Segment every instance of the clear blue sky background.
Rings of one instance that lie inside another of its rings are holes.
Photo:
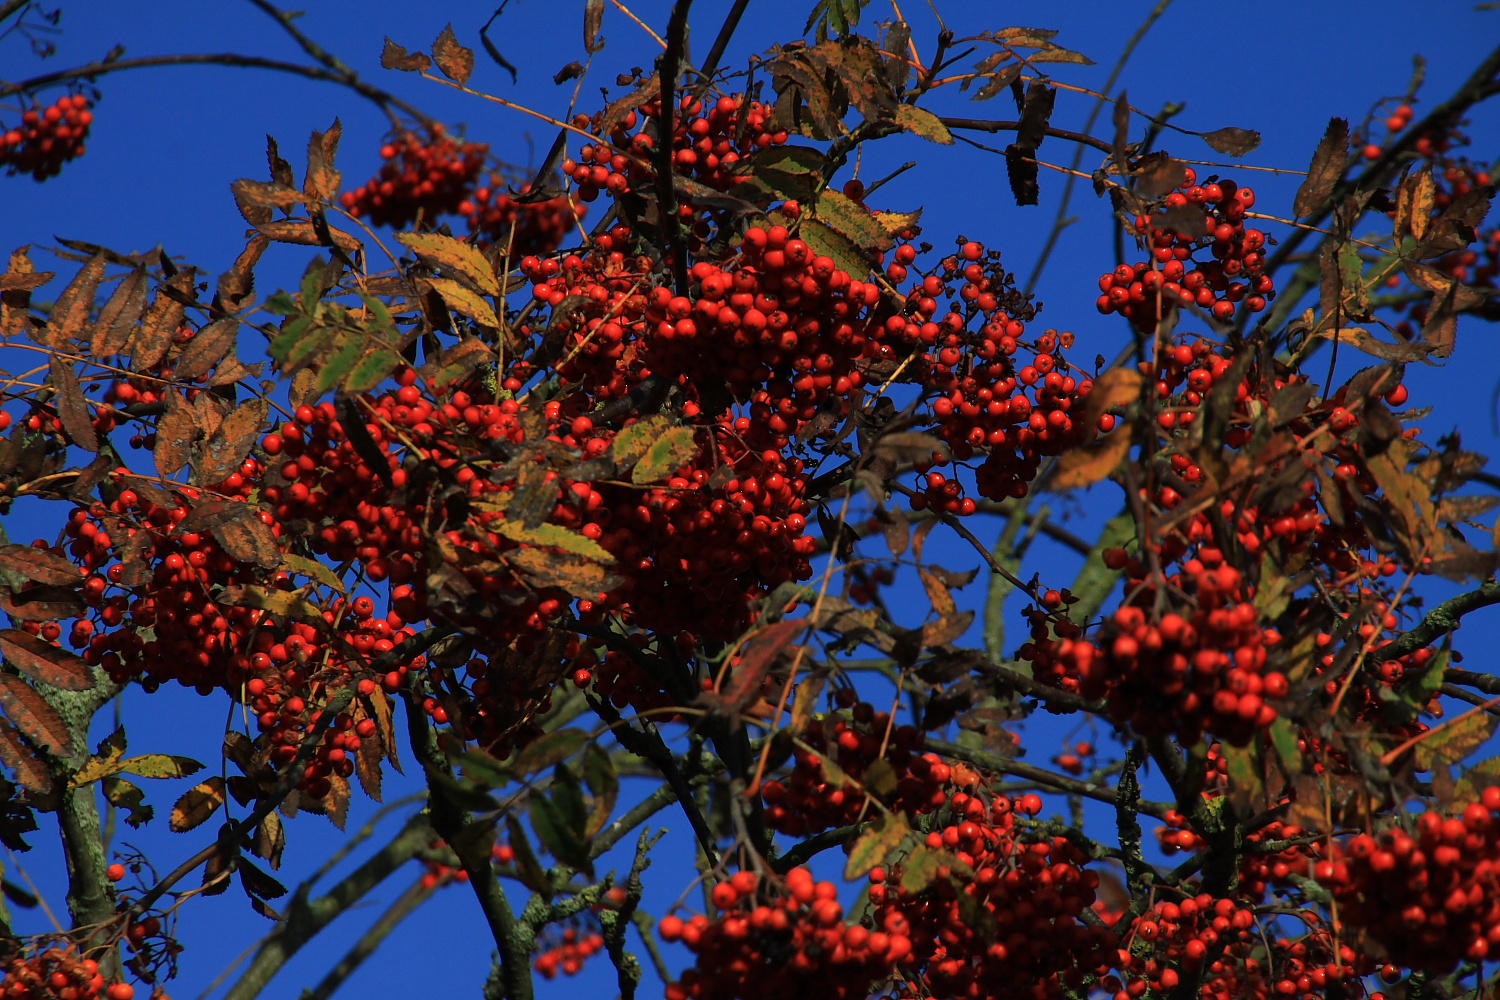
[[[372,104],[337,86],[262,70],[171,66],[105,76],[88,154],[43,186],[25,177],[0,179],[0,251],[61,236],[137,252],[157,245],[213,274],[226,270],[242,245],[245,228],[228,192],[230,180],[266,177],[264,135],[274,134],[300,174],[304,137],[340,117],[345,128],[339,163],[349,189],[373,174],[388,121]],[[1120,82],[1142,109],[1185,100],[1178,124],[1203,131],[1229,125],[1260,129],[1265,139],[1246,163],[1303,169],[1330,114],[1358,121],[1376,100],[1404,92],[1415,53],[1428,57],[1428,102],[1448,94],[1500,37],[1500,14],[1453,2],[1268,2],[1239,7],[1177,0],[1139,48]],[[382,37],[423,49],[450,20],[462,42],[475,47],[489,8],[482,4],[321,0],[297,24],[368,77],[522,166],[539,159],[555,136],[545,123],[378,65]],[[1015,207],[998,157],[963,146],[947,148],[897,136],[869,151],[860,173],[870,181],[910,158],[920,164],[876,196],[881,208],[924,209],[925,236],[942,248],[958,232],[1000,248],[1024,282],[1055,214],[1062,176],[1043,170],[1040,207]],[[59,0],[63,10],[57,56],[40,64],[20,37],[0,39],[0,75],[10,81],[95,59],[119,43],[130,55],[235,51],[300,62],[308,60],[275,24],[247,3],[160,1],[149,5]],[[474,995],[487,970],[492,947],[470,893],[457,887],[430,901],[346,987],[346,991],[410,996]],[[515,0],[490,34],[521,76],[516,84],[478,50],[473,86],[561,117],[573,89],[550,82],[559,67],[582,56],[582,4]],[[1072,212],[1082,219],[1066,231],[1037,292],[1046,306],[1039,323],[1077,332],[1079,356],[1111,355],[1127,340],[1122,320],[1096,315],[1096,276],[1113,266],[1105,208],[1084,184],[1076,190]],[[1097,66],[1055,68],[1058,80],[1097,89],[1151,3],[1082,1],[1033,10],[973,0],[941,6],[958,35],[1020,23],[1061,30],[1057,42],[1093,57]],[[1458,427],[1471,449],[1493,451],[1489,397],[1500,374],[1500,349],[1492,328],[1465,321],[1454,359],[1445,369],[1411,368],[1412,404],[1436,407],[1422,427],[1429,440]],[[215,761],[229,701],[167,690],[153,696],[127,691],[123,706],[133,753],[175,751]],[[268,926],[237,891],[189,905],[177,934],[186,947],[174,997],[195,997]],[[579,110],[593,111],[615,74],[652,63],[656,43],[611,6],[602,28],[607,42],[582,90]],[[287,966],[265,996],[290,997],[316,982],[380,910],[374,905],[348,915]],[[727,62],[797,35],[812,0],[754,0]],[[671,829],[646,877],[647,907],[660,914],[688,883],[691,845],[676,811],[658,817]],[[292,823],[283,881],[293,885],[339,842],[326,820],[309,816]],[[65,887],[53,824],[46,818],[22,864],[55,910],[62,913]],[[208,832],[171,836],[162,815],[146,832],[121,831],[165,870],[207,842]],[[1117,504],[1113,486],[1052,504],[1083,535]],[[258,269],[261,293],[295,284],[309,251],[275,246]],[[582,977],[539,987],[542,996],[612,995],[614,970],[597,957]],[[1257,208],[1284,214],[1297,178],[1225,170],[1261,192]],[[1055,586],[1072,580],[1077,557],[1041,541],[1027,564]],[[930,105],[944,114],[1013,118],[1008,96],[980,106],[955,93],[938,93]],[[1491,617],[1466,627],[1459,639],[1473,669],[1490,669],[1486,650],[1500,635]],[[692,15],[694,53],[705,52],[729,3],[699,0]],[[22,504],[4,524],[14,540],[54,535],[58,526]],[[1068,732],[1044,717],[1026,731],[1032,759],[1044,763]],[[1052,122],[1081,128],[1093,100],[1063,91]],[[932,50],[936,24],[926,4],[905,0],[923,56]],[[1487,109],[1475,118],[1476,158],[1496,156],[1497,116]],[[1165,148],[1189,160],[1214,158],[1197,138],[1169,135]],[[974,554],[935,540],[937,558],[955,569],[976,565]],[[633,9],[660,32],[669,7],[665,0],[640,0]],[[163,814],[186,782],[152,784],[149,797]],[[418,871],[414,864],[373,896],[389,902]],[[1043,158],[1067,164],[1073,149],[1055,138],[1042,147]],[[21,929],[44,931],[46,920],[36,911],[17,915]],[[891,17],[886,0],[873,0],[866,23]],[[37,249],[38,268],[74,271]],[[393,775],[388,800],[416,786]],[[374,810],[364,802],[353,809],[351,830]],[[649,970],[642,996],[660,995]],[[1425,591],[1438,598],[1453,591],[1440,582]],[[687,953],[673,948],[668,959],[680,969]],[[1360,362],[1345,352],[1344,376]],[[997,529],[975,522],[983,538]],[[983,577],[968,595],[980,600]]]

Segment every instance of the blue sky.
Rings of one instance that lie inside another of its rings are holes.
[[[213,274],[226,269],[242,246],[245,228],[228,191],[232,179],[265,177],[265,135],[273,134],[300,174],[304,137],[339,117],[345,126],[339,161],[347,190],[374,174],[388,121],[375,106],[341,87],[256,69],[167,67],[104,76],[88,154],[42,186],[25,177],[0,179],[0,252],[31,242],[38,268],[73,273],[40,248],[59,236],[132,252],[158,245]],[[1251,166],[1303,169],[1331,114],[1358,121],[1377,100],[1404,92],[1415,53],[1427,56],[1427,103],[1449,93],[1500,37],[1500,12],[1478,12],[1467,2],[1260,3],[1246,8],[1178,0],[1152,29],[1121,78],[1135,105],[1152,111],[1173,100],[1187,103],[1175,122],[1203,132],[1230,125],[1261,130],[1263,145],[1244,159]],[[478,49],[477,29],[490,14],[485,4],[321,1],[297,21],[302,30],[375,82],[522,167],[541,158],[555,134],[543,122],[417,78],[379,69],[382,37],[423,49],[450,20],[461,41]],[[919,163],[872,199],[892,211],[924,208],[925,237],[942,248],[959,233],[1001,249],[1023,282],[1029,275],[1056,212],[1062,175],[1042,170],[1040,207],[1015,207],[998,157],[965,146],[944,147],[896,136],[866,153],[859,174],[872,181],[909,159]],[[63,0],[57,56],[40,64],[20,37],[0,38],[0,72],[10,81],[94,59],[121,43],[128,57],[187,52],[237,52],[306,63],[306,58],[272,20],[247,3],[161,1],[147,5]],[[345,990],[472,995],[488,967],[491,944],[468,891],[448,889],[405,924],[389,947],[352,978]],[[574,87],[553,85],[553,73],[582,54],[582,4],[513,0],[490,34],[520,74],[516,84],[479,51],[472,86],[562,118]],[[1067,229],[1036,291],[1045,308],[1038,323],[1076,332],[1082,357],[1114,354],[1127,338],[1122,320],[1095,313],[1096,276],[1113,267],[1105,207],[1080,183],[1070,212],[1082,218]],[[958,35],[1020,23],[1061,30],[1056,42],[1093,57],[1096,66],[1057,66],[1057,80],[1097,90],[1150,3],[1086,1],[1029,10],[979,0],[939,5]],[[1500,345],[1489,327],[1465,320],[1454,359],[1444,368],[1411,367],[1412,405],[1434,405],[1422,431],[1429,440],[1458,427],[1470,449],[1494,451],[1489,398],[1500,375]],[[213,760],[229,704],[169,689],[150,697],[134,689],[123,700],[132,753],[173,751]],[[189,904],[179,934],[186,948],[174,997],[195,997],[268,925],[235,892]],[[602,28],[607,41],[582,88],[578,110],[594,111],[617,73],[650,64],[657,50],[651,38],[610,4]],[[289,965],[267,996],[290,996],[315,982],[380,909],[354,911]],[[725,63],[796,36],[812,0],[754,0]],[[671,829],[646,877],[648,907],[660,913],[687,885],[690,843],[675,812],[658,817]],[[288,884],[314,867],[338,840],[325,820],[306,816],[289,826]],[[46,820],[35,850],[19,859],[55,909],[62,910],[63,884],[53,825]],[[205,832],[173,837],[161,817],[146,833],[124,835],[167,869],[205,842]],[[1258,209],[1286,214],[1298,177],[1231,169],[1220,171],[1258,189]],[[1076,500],[1054,500],[1053,511],[1082,535],[1117,503],[1108,485]],[[304,248],[274,247],[258,270],[260,293],[295,284],[309,253]],[[540,985],[541,996],[610,995],[614,971],[597,957],[582,978]],[[943,114],[1014,118],[1008,97],[973,105],[966,95],[939,92],[929,106]],[[1027,565],[1055,585],[1071,581],[1078,559],[1043,541]],[[729,0],[701,0],[693,7],[693,52],[706,52]],[[5,520],[11,538],[22,541],[57,530],[24,504]],[[1061,93],[1052,124],[1080,128],[1094,103],[1082,94]],[[1039,763],[1056,752],[1066,730],[1044,719],[1027,731]],[[925,57],[937,26],[926,4],[903,4]],[[1488,109],[1475,116],[1476,158],[1494,157],[1497,115]],[[1479,653],[1500,631],[1481,616],[1459,635],[1459,647]],[[1188,160],[1216,158],[1198,138],[1170,135],[1164,147]],[[973,553],[935,541],[936,558],[955,569],[975,565]],[[642,0],[631,9],[661,32],[669,3]],[[1073,148],[1053,138],[1041,148],[1042,159],[1067,164]],[[164,784],[147,789],[161,813],[181,789]],[[375,894],[390,901],[418,870],[413,866]],[[865,24],[892,17],[886,0],[873,0]],[[28,930],[46,929],[34,910],[18,920]],[[1346,375],[1361,363],[1346,351],[1339,368]],[[396,777],[387,798],[415,786]],[[659,995],[649,971],[642,996]],[[1436,583],[1425,592],[1445,597],[1452,588]],[[356,807],[351,829],[373,810]],[[686,953],[668,949],[675,968]],[[978,601],[984,578],[967,592]],[[997,527],[975,523],[982,538]],[[1465,665],[1486,670],[1482,655]]]

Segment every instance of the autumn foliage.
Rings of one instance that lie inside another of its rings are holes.
[[[859,32],[859,0],[820,0],[807,33],[751,57],[751,82],[715,63],[685,69],[679,1],[656,70],[621,74],[610,97],[562,121],[546,163],[522,173],[474,141],[352,77],[396,122],[367,181],[349,182],[336,166],[342,126],[313,134],[301,175],[270,141],[268,177],[228,185],[249,236],[216,281],[181,260],[64,241],[65,281],[17,248],[0,280],[6,378],[0,433],[0,506],[44,502],[53,536],[0,546],[1,839],[22,851],[40,813],[57,813],[69,859],[69,927],[31,937],[0,925],[0,995],[11,998],[164,996],[180,963],[175,922],[235,882],[274,928],[228,996],[253,997],[320,925],[276,877],[294,816],[309,811],[344,827],[355,795],[375,799],[403,756],[426,778],[425,806],[347,887],[343,909],[413,858],[424,867],[388,912],[396,923],[437,891],[474,892],[496,940],[487,997],[529,998],[533,983],[608,960],[631,997],[648,947],[670,1000],[799,997],[1242,1000],[1453,996],[1492,989],[1500,944],[1500,769],[1466,761],[1492,735],[1500,679],[1462,663],[1451,635],[1464,615],[1500,601],[1489,473],[1456,433],[1425,442],[1404,367],[1453,357],[1460,317],[1494,319],[1500,233],[1484,222],[1496,187],[1485,166],[1462,156],[1465,110],[1496,91],[1493,64],[1423,118],[1416,88],[1359,122],[1332,118],[1290,206],[1266,205],[1232,163],[1260,141],[1245,128],[1163,133],[1126,99],[1058,87],[1084,58],[1035,28],[920,39],[901,20]],[[1045,203],[1053,147],[1083,143],[1099,208],[1121,230],[1123,261],[1045,312],[1008,268],[1001,232],[936,233],[853,169],[861,147],[903,133],[931,142],[922,171],[968,130],[1014,134],[996,159],[1018,207]],[[89,721],[121,690],[175,684],[237,709],[212,766],[174,752],[130,756],[123,728],[88,752]],[[28,109],[0,132],[0,164],[43,180],[83,153],[103,67],[81,67],[72,90],[43,108],[37,86],[5,85]],[[638,911],[661,809],[696,838],[702,897],[650,916]],[[99,803],[134,827],[154,820],[145,780],[197,775],[168,812],[188,858],[146,858],[102,839]],[[386,40],[386,85],[466,86],[477,55],[448,28],[427,53]],[[1089,540],[1051,524],[1040,497],[1085,490],[1119,499]],[[959,119],[935,112],[948,85],[1017,108],[1017,121]],[[1102,136],[1067,134],[1049,124],[1056,102],[1077,98],[1114,111]],[[1076,718],[1061,755],[1021,739],[1016,723],[1035,712]],[[252,278],[265,253],[303,254],[301,285],[264,295]],[[1076,578],[1021,561],[1039,531],[1084,557]],[[977,574],[937,564],[938,540],[988,575],[988,599],[965,600]],[[1473,588],[1430,608],[1421,593],[1433,575]],[[622,773],[658,779],[645,800],[621,796]],[[584,42],[595,55],[604,3],[587,2]],[[1103,324],[1129,329],[1128,347],[1108,360]],[[1083,824],[1084,799],[1113,811],[1113,828]],[[613,872],[600,859],[630,838],[637,851]],[[1331,354],[1366,362],[1331,382]]]

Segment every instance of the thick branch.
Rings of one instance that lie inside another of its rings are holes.
[[[1393,641],[1369,653],[1369,662],[1377,664],[1404,656],[1426,646],[1460,627],[1462,616],[1477,609],[1500,603],[1500,581],[1490,580],[1477,589],[1442,602],[1426,614],[1418,625],[1400,635]]]
[[[529,965],[529,940],[518,923],[495,873],[487,848],[482,852],[470,849],[469,838],[461,836],[469,820],[468,812],[450,799],[438,779],[452,774],[422,707],[420,690],[408,686],[403,692],[406,710],[409,741],[414,755],[423,768],[428,780],[430,811],[434,830],[445,839],[458,855],[500,954],[505,997],[509,1000],[532,1000],[532,984]]]
[[[676,105],[676,82],[685,46],[688,13],[692,0],[676,0],[669,20],[666,37],[666,48],[659,61],[660,92],[656,155],[658,224],[663,243],[663,250],[671,259],[677,293],[682,296],[688,294],[687,249],[678,215],[674,183],[674,138]]]
[[[394,929],[429,898],[435,890],[426,886],[423,878],[418,878],[398,897],[313,989],[302,994],[297,1000],[327,1000],[364,961],[375,952]]]
[[[400,832],[379,851],[320,897],[309,902],[310,880],[299,886],[286,913],[286,920],[266,939],[245,971],[225,996],[224,1000],[250,1000],[261,992],[292,957],[316,935],[425,847],[435,834],[424,811],[411,816]]]

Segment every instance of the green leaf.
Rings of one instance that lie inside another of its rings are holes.
[[[511,771],[506,765],[484,750],[475,747],[467,750],[458,758],[458,765],[465,776],[475,783],[491,788],[501,788],[511,781]]]
[[[1228,764],[1229,797],[1238,815],[1244,817],[1251,815],[1254,808],[1264,796],[1264,788],[1259,769],[1257,755],[1249,748],[1227,746],[1222,750]]]
[[[513,815],[507,815],[506,820],[508,843],[515,855],[515,863],[519,878],[526,887],[550,900],[553,894],[552,885],[540,863],[518,819]]]
[[[316,581],[342,594],[346,592],[346,588],[341,579],[327,566],[315,560],[289,553],[283,553],[282,560],[287,569],[294,573]]]
[[[541,844],[562,864],[586,873],[592,878],[592,865],[588,855],[587,846],[579,831],[569,826],[566,810],[554,801],[535,793],[529,800],[529,813],[533,828]]]
[[[688,427],[672,427],[654,441],[632,471],[632,481],[639,485],[657,482],[675,473],[695,457],[698,451],[693,429]]]
[[[390,376],[393,371],[403,363],[401,356],[386,347],[375,345],[352,369],[344,380],[343,389],[352,394],[359,394],[370,391]]]
[[[895,243],[868,209],[839,192],[826,190],[819,196],[814,213],[817,219],[847,237],[863,250],[887,250]]]
[[[903,861],[900,887],[903,892],[916,893],[925,890],[937,879],[940,868],[945,867],[951,871],[971,875],[973,870],[948,851],[928,847],[923,843],[914,848]]]
[[[614,557],[596,542],[581,534],[551,523],[544,523],[530,529],[519,521],[505,519],[494,526],[499,534],[518,542],[530,545],[554,548],[603,563],[612,563]]]
[[[318,372],[314,388],[315,395],[321,395],[335,388],[351,373],[367,345],[364,332],[345,329],[340,331],[338,338],[331,347],[333,354],[322,366]]]
[[[639,420],[621,429],[617,434],[611,446],[611,457],[619,469],[625,470],[630,468],[644,457],[652,445],[671,424],[670,419],[661,415],[652,415]]]
[[[619,781],[610,754],[596,742],[589,745],[582,759],[584,780],[593,796],[592,806],[584,832],[586,837],[592,838],[606,825],[618,799]]]
[[[154,815],[154,808],[144,803],[144,795],[141,789],[132,783],[115,775],[109,775],[102,780],[102,788],[105,798],[111,805],[127,811],[125,819],[130,826],[138,829],[150,821]]]
[[[861,878],[887,858],[905,839],[911,832],[904,813],[888,813],[875,820],[855,841],[849,853],[843,877],[850,881]]]
[[[1272,744],[1285,774],[1289,776],[1295,776],[1301,773],[1303,755],[1299,745],[1296,726],[1283,715],[1273,721],[1269,730]]]
[[[517,777],[524,778],[554,765],[573,755],[588,741],[588,735],[583,729],[569,728],[545,734],[529,744],[519,752],[511,763],[511,769]]]
[[[1436,735],[1416,745],[1415,750],[1415,763],[1417,771],[1429,771],[1437,764],[1453,764],[1469,756],[1492,736],[1500,719],[1484,711],[1475,711],[1467,716],[1459,719]]]
[[[955,142],[953,135],[939,117],[930,111],[910,104],[899,104],[896,111],[895,121],[903,130],[940,144],[951,145]]]
[[[1091,549],[1071,588],[1071,593],[1080,600],[1068,608],[1069,616],[1075,621],[1081,623],[1097,614],[1117,585],[1123,571],[1110,570],[1103,562],[1103,553],[1106,548],[1129,548],[1135,541],[1136,527],[1134,518],[1127,509],[1106,522],[1095,544]]]
[[[853,240],[817,219],[805,219],[799,229],[799,235],[806,242],[816,255],[826,256],[833,260],[836,267],[843,270],[856,280],[863,280],[871,269],[869,261],[864,252]]]
[[[580,784],[577,777],[567,765],[559,763],[555,768],[551,799],[557,810],[557,815],[567,826],[569,830],[582,839],[588,822],[588,811]]]

